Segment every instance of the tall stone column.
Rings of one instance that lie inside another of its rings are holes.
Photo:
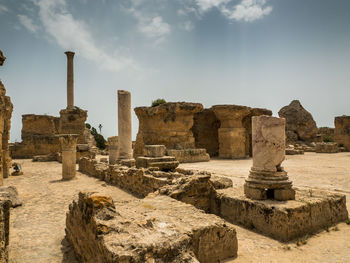
[[[74,178],[76,174],[76,148],[78,137],[78,135],[74,134],[60,134],[59,137],[61,146],[62,154],[62,179],[65,180],[69,180]]]
[[[119,149],[118,136],[113,136],[108,138],[108,142],[109,160],[109,164],[114,165],[112,164],[116,164],[118,159]]]
[[[288,180],[287,172],[281,167],[281,163],[285,160],[285,119],[268,116],[256,116],[252,118],[252,136],[253,158],[253,165],[251,169],[249,177],[246,180],[244,187],[245,194],[248,198],[260,200],[268,199],[283,200],[288,200],[295,199],[295,192],[292,188],[292,182]]]
[[[132,133],[131,110],[131,96],[130,92],[122,90],[118,90],[118,127],[119,149],[119,159],[131,159],[133,155],[132,152]]]
[[[70,51],[65,52],[65,53],[67,57],[67,109],[73,109],[74,107],[74,65],[73,61],[75,53]]]
[[[244,158],[248,157],[246,152],[247,136],[248,132],[243,125],[243,119],[248,116],[251,112],[251,108],[243,106],[235,105],[217,105],[212,107],[212,109],[217,117],[220,121],[220,128],[218,129],[219,151],[219,157],[231,159]]]

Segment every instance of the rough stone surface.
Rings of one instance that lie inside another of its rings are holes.
[[[76,173],[76,148],[78,137],[80,135],[74,134],[61,134],[59,138],[60,140],[62,152],[62,179],[65,180],[70,180],[74,178]]]
[[[338,116],[340,117],[336,117],[334,122],[335,124],[335,141],[339,144],[343,145],[347,151],[350,151],[350,116]]]
[[[337,143],[328,142],[328,143],[323,142],[321,143],[316,143],[316,153],[337,153],[339,152],[339,148]]]
[[[270,200],[260,201],[248,199],[241,192],[231,189],[218,190],[216,198],[212,205],[212,211],[232,223],[242,225],[247,228],[252,229],[258,232],[284,242],[293,240],[308,234],[314,234],[327,228],[348,218],[348,213],[346,207],[346,199],[344,195],[336,194],[330,194],[325,192],[313,190],[305,191],[297,191],[296,200],[290,200],[285,202],[281,202]]]
[[[75,107],[71,109],[64,109],[60,111],[59,128],[59,134],[77,134],[79,135],[77,144],[85,144],[87,143],[84,134],[86,128],[85,126],[85,122],[87,118],[87,111],[81,109],[77,107]]]
[[[116,164],[119,156],[119,143],[118,136],[111,136],[113,137],[108,137],[108,146],[109,160],[109,164]]]
[[[21,198],[19,196],[16,187],[12,186],[3,186],[1,187],[0,188],[0,200],[9,200],[10,202],[10,206],[14,208],[22,205],[23,202]]]
[[[310,142],[316,139],[316,135],[318,131],[316,124],[312,116],[301,104],[299,100],[293,100],[289,105],[282,108],[278,111],[279,117],[286,119],[286,135],[287,143],[290,143],[298,141],[303,141]]]
[[[39,155],[33,156],[33,157],[32,161],[35,162],[46,162],[57,161],[59,158],[59,154],[58,152],[56,153],[52,153],[45,155]]]
[[[206,263],[219,261],[237,256],[237,240],[235,228],[216,216],[206,214],[190,206],[164,196],[148,197],[144,199],[125,203],[114,203],[111,197],[97,194],[79,193],[79,201],[75,201],[70,206],[66,222],[66,234],[68,239],[72,244],[79,259],[83,262],[168,262],[178,263],[186,262],[190,263],[199,262]]]
[[[233,184],[232,180],[228,178],[223,176],[212,175],[211,174],[210,181],[215,189],[224,189],[229,188],[233,186]]]
[[[164,171],[173,171],[179,164],[175,157],[171,156],[163,156],[161,157],[137,157],[136,160],[136,167],[139,168],[144,168],[157,167],[159,170]]]
[[[207,162],[210,160],[210,156],[209,155],[206,151],[206,149],[188,149],[180,150],[171,149],[167,150],[167,156],[173,156],[181,163],[201,162]]]
[[[195,139],[195,147],[201,149],[199,148],[204,148],[211,157],[218,156],[219,152],[218,130],[220,126],[220,122],[215,115],[212,109],[204,109],[204,110],[194,114],[194,123],[192,129],[193,134]]]
[[[165,145],[145,145],[144,150],[144,156],[149,157],[160,157],[165,156],[166,152],[166,148]]]
[[[8,255],[9,237],[9,233],[10,209],[10,205],[11,207],[10,201],[5,199],[1,199],[0,202],[0,262],[3,263],[7,263],[8,261]]]
[[[0,186],[3,185],[3,178],[7,178],[10,174],[9,170],[11,165],[11,162],[9,146],[10,133],[11,125],[11,118],[13,109],[13,105],[11,101],[10,97],[6,96],[6,90],[2,82],[0,80],[0,147],[1,150],[0,155]],[[6,59],[1,52],[0,57],[0,67]]]
[[[318,128],[317,138],[320,138],[316,141],[321,142],[334,142],[335,140],[335,128],[325,127],[322,127]]]
[[[136,107],[134,110],[139,120],[139,129],[136,140],[134,151],[134,157],[142,156],[144,152],[144,145],[165,145],[167,149],[184,149],[195,148],[195,141],[192,130],[194,114],[200,112],[203,108],[202,104],[196,103],[177,102],[175,103],[167,103],[152,107]]]

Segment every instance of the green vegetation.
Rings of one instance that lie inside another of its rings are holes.
[[[350,219],[348,219],[344,222],[348,225],[350,225]]]
[[[167,102],[163,99],[157,99],[153,101],[152,100],[152,105],[150,106],[154,107],[162,104],[164,104]]]
[[[86,123],[85,125],[90,131],[92,135],[93,135],[96,142],[96,146],[100,149],[102,150],[106,148],[106,142],[105,138],[101,134],[97,132],[96,128],[92,127],[89,123]]]
[[[333,142],[333,139],[330,137],[326,136],[323,138],[323,142]]]
[[[345,144],[341,143],[337,145],[340,147],[344,147],[344,145]]]
[[[307,244],[308,235],[304,236],[304,237],[297,240],[296,245],[299,246]]]

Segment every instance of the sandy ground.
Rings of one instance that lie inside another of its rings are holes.
[[[24,201],[23,206],[11,210],[10,243],[10,263],[41,262],[60,262],[71,263],[76,262],[71,248],[64,238],[65,216],[69,205],[76,196],[80,190],[95,191],[102,191],[112,196],[114,200],[123,201],[134,199],[135,197],[113,186],[109,186],[102,182],[79,173],[77,175],[77,179],[65,182],[60,181],[61,175],[61,166],[58,162],[42,163],[34,163],[29,160],[21,160],[25,175],[5,179],[5,185],[15,185]],[[342,222],[335,228],[331,228],[307,239],[306,244],[298,246],[294,243],[284,244],[240,227],[236,226],[239,245],[238,255],[237,259],[224,261],[234,263],[247,262],[350,262],[350,226]],[[287,156],[284,166],[295,186],[325,189],[346,194],[349,201],[350,193],[350,153],[324,154],[306,153],[305,155]],[[236,186],[242,186],[253,161],[249,160],[213,160],[205,163],[182,164],[181,167],[204,170],[231,178]],[[350,201],[347,206],[350,212]]]

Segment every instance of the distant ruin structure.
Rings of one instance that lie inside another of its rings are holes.
[[[344,146],[346,150],[346,151],[350,151],[350,116],[346,116],[345,115],[341,116],[335,117],[334,123],[335,123],[334,137],[336,142],[339,144]]]
[[[313,118],[310,112],[307,111],[301,104],[299,100],[293,100],[289,105],[282,108],[278,111],[279,117],[286,119],[286,140],[287,144],[293,144],[297,142],[312,142],[316,140],[316,136],[318,132],[318,129],[316,123]]]
[[[61,146],[62,158],[62,179],[65,180],[69,180],[74,178],[76,174],[76,149],[78,137],[78,135],[72,134],[62,134],[58,136],[60,141]]]
[[[285,158],[285,119],[268,116],[256,116],[252,118],[252,126],[253,164],[249,176],[246,180],[244,187],[245,194],[248,198],[260,200],[269,199],[273,199],[281,201],[295,199],[295,192],[292,188],[292,182],[288,180],[287,173],[281,165]]]
[[[78,145],[87,144],[89,149],[95,145],[94,139],[92,138],[89,130],[84,126],[87,118],[87,111],[83,110],[78,107],[74,106],[74,69],[73,64],[74,52],[69,51],[65,52],[67,58],[67,108],[60,111],[60,117],[45,115],[40,115],[28,114],[22,115],[22,130],[21,134],[22,142],[11,144],[11,158],[33,158],[34,156],[54,154],[60,152],[60,143],[57,135],[62,134],[78,134]],[[86,155],[80,151],[79,151],[79,155]],[[87,148],[80,145],[80,149]]]
[[[130,92],[123,90],[118,90],[118,127],[119,149],[119,154],[118,159],[133,159],[132,142],[132,128],[131,105],[131,96]]]
[[[11,166],[11,161],[9,147],[10,132],[11,124],[11,118],[13,109],[13,105],[9,96],[6,96],[6,90],[2,82],[0,80],[0,145],[1,152],[0,155],[0,185],[3,185],[3,178],[7,178],[10,174],[9,170]],[[1,50],[0,53],[0,65],[1,67],[6,59]]]

